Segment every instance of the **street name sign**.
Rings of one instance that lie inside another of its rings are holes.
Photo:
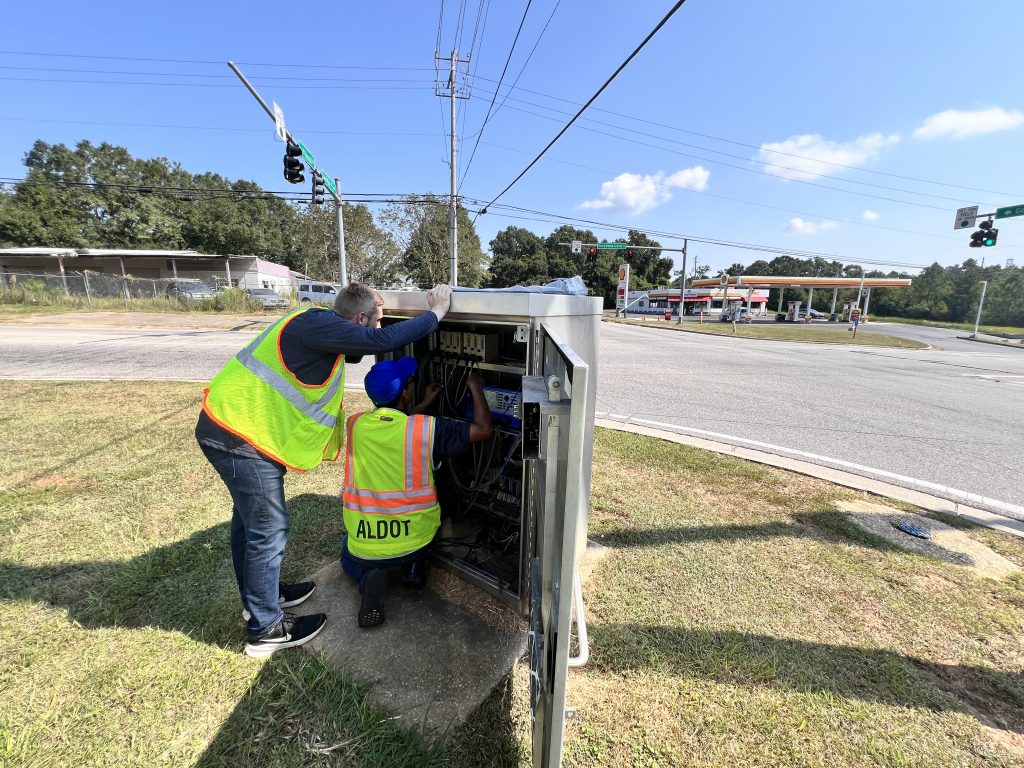
[[[331,178],[325,174],[323,174],[323,182],[326,188],[336,197],[338,197],[338,191],[336,186]]]
[[[954,225],[954,230],[973,227],[978,214],[978,206],[973,206],[957,209]]]
[[[603,249],[622,250],[627,248],[628,244],[626,243],[598,243],[597,246],[598,249]]]
[[[1024,204],[1012,206],[997,208],[995,215],[995,218],[999,219],[1020,216],[1024,216]]]
[[[311,152],[309,151],[301,141],[297,142],[297,143],[302,153],[303,157],[308,164],[311,170],[316,169],[315,159]]]

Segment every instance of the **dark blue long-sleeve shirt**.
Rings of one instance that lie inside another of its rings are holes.
[[[358,362],[363,355],[395,350],[424,337],[438,328],[437,315],[429,311],[417,317],[378,329],[365,328],[338,316],[328,309],[312,308],[293,318],[281,334],[281,351],[286,366],[303,384],[320,385],[326,380],[334,366],[338,355],[344,355],[349,362]],[[253,458],[266,458],[246,442],[217,425],[205,412],[201,411],[195,432],[198,442],[236,454]]]

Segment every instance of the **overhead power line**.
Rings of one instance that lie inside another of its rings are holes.
[[[580,126],[581,129],[638,145],[681,156],[750,173],[766,176],[777,179],[782,177],[759,170],[736,165],[694,154],[668,148],[591,128]],[[790,182],[831,190],[864,197],[937,210],[947,211],[948,207],[937,206],[850,190],[801,179],[786,179]],[[509,107],[515,110],[546,119],[558,121],[549,116],[531,112],[515,107]],[[853,183],[864,183],[851,180],[837,180]],[[538,155],[533,161],[539,160],[542,155]]]
[[[487,207],[495,202],[510,190],[544,155],[573,124],[579,117],[600,95],[606,88],[667,22],[687,0],[678,0],[665,16],[627,58],[622,63],[596,92],[580,109],[537,156],[496,196],[492,199],[488,205],[483,207],[477,216],[487,211]]]
[[[235,88],[229,83],[199,83],[108,80],[75,79],[55,78],[35,78],[4,76],[0,76],[0,80],[9,81],[70,84],[154,86],[208,88]],[[294,90],[424,90],[433,88],[433,81],[422,80],[423,85],[415,86],[383,86],[378,83],[366,86],[352,85],[324,85],[274,84],[276,88]],[[264,82],[259,78],[252,78],[256,85]],[[372,82],[363,80],[358,82]]]
[[[849,263],[922,269],[928,265],[858,258],[822,252],[809,251],[738,241],[732,241],[689,234],[650,229],[632,225],[615,224],[577,217],[573,217],[505,204],[494,205],[500,211],[496,215],[507,218],[518,218],[503,211],[509,210],[543,216],[556,222],[572,224],[584,224],[610,230],[619,231],[635,230],[653,237],[659,237],[718,245],[726,247],[812,258],[817,257],[837,260]]]
[[[459,183],[458,187],[459,191],[467,176],[478,148],[482,134],[489,120],[499,91],[523,28],[529,10],[532,4],[532,0],[527,0],[526,5],[507,57],[495,91],[480,129],[476,135],[476,140],[469,159],[464,169],[462,179]]]
[[[680,191],[702,196],[773,210],[826,220],[831,220],[870,228],[901,232],[942,239],[953,240],[959,239],[950,236],[909,230],[904,227],[891,227],[859,221],[843,217],[809,212],[775,206],[764,203],[727,196],[709,192],[651,180],[655,186],[672,191]],[[603,174],[615,174],[613,171],[573,162],[547,157],[547,161],[584,169]],[[529,155],[529,151],[508,147],[487,142],[483,144],[505,150]]]
[[[926,179],[845,164],[779,150],[764,150],[772,153],[869,174],[873,174],[933,185],[984,193],[1013,196],[1018,194],[973,187]],[[629,120],[631,122],[643,123],[679,132],[758,150],[762,150],[761,146],[696,131],[652,120],[599,107],[592,107],[591,112],[600,112]],[[576,106],[579,102],[530,89],[518,88],[513,85],[511,89],[535,95]],[[511,100],[566,114],[571,113],[513,98]],[[595,120],[594,118],[583,118],[588,122],[607,125],[625,130],[634,130]],[[498,82],[478,75],[478,79],[493,83]],[[510,99],[511,90],[505,98]],[[707,151],[716,151],[701,147]]]
[[[76,54],[59,52],[39,52],[4,50],[0,50],[0,54],[7,55],[103,60],[120,61],[134,61],[164,63],[195,64],[207,64],[219,66],[223,66],[223,60],[204,60],[169,58],[137,57],[103,55],[93,54]],[[430,68],[420,67],[319,64],[282,63],[237,61],[238,65],[270,67],[316,69],[393,70],[416,71],[430,71]]]

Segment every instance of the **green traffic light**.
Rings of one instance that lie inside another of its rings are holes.
[[[992,246],[995,244],[995,240],[991,238],[987,238],[984,242],[985,247],[986,246]]]

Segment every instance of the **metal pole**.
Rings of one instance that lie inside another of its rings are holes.
[[[684,243],[682,251],[682,264],[680,288],[678,312],[678,318],[677,323],[681,324],[685,306],[685,292],[686,276],[687,250],[688,240],[684,238]]]
[[[260,104],[270,117],[276,121],[275,115],[271,109],[239,70],[232,61],[228,61],[227,64],[243,83],[254,97]],[[289,139],[291,138],[289,134]]]
[[[871,287],[866,288],[866,294],[864,308],[862,313],[863,317],[862,319],[867,317],[869,310],[871,294]]]
[[[68,286],[62,257],[58,255],[57,259],[60,273],[61,274],[65,296],[69,296],[70,295]]]
[[[980,281],[982,289],[975,321],[974,331],[971,336],[971,338],[976,338],[984,301],[987,287],[987,281]]]
[[[127,277],[123,257],[119,257],[120,267],[121,267],[123,291],[125,299],[126,309],[130,302],[130,293],[128,288]]]
[[[458,285],[457,217],[456,138],[456,69],[458,52],[453,50],[451,56],[449,87],[450,91],[451,145],[450,172],[450,278],[449,282],[453,287]]]
[[[176,265],[176,259],[171,259],[172,271],[173,277],[177,282],[178,276]]]
[[[813,285],[808,288],[809,292],[806,317],[811,317],[811,311],[813,303]]]
[[[88,276],[88,270],[83,269],[82,273],[87,300],[87,304],[91,306],[92,302]]]
[[[341,200],[341,194],[340,179],[334,178],[335,184],[338,190],[338,196],[335,201],[336,205],[338,232],[339,254],[339,281],[343,287],[348,284],[346,256],[344,232],[343,213],[343,204]]]
[[[835,314],[836,305],[837,299],[838,287],[833,289],[833,297],[831,305],[830,316],[830,320]]]
[[[225,268],[227,283],[227,288],[230,289],[231,287],[231,275],[229,262],[229,258],[225,257]]]
[[[859,310],[861,307],[861,302],[864,286],[864,282],[865,276],[863,266],[862,269],[862,274],[858,291],[856,306]]]

